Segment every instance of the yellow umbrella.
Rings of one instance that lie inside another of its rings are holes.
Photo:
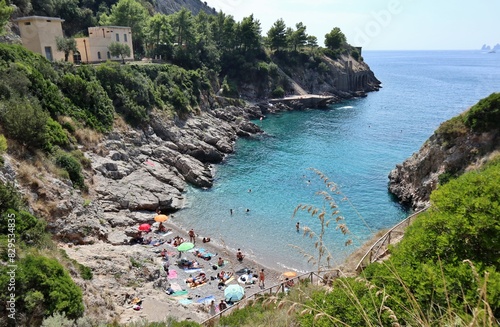
[[[282,274],[283,276],[288,278],[292,278],[298,275],[297,274],[297,273],[293,271],[289,271],[285,272]]]
[[[158,215],[153,219],[157,222],[161,222],[162,223],[168,220],[170,218],[166,215],[160,214],[162,215]]]

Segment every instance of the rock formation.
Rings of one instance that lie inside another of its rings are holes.
[[[491,153],[500,149],[500,132],[497,130],[485,133],[477,133],[469,132],[464,134],[451,136],[440,133],[438,129],[424,144],[419,151],[392,170],[389,175],[389,191],[395,195],[401,203],[408,205],[415,209],[421,209],[428,205],[431,192],[438,186],[440,176],[444,174],[456,176],[468,170],[478,167],[488,158]]]

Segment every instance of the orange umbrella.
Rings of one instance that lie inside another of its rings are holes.
[[[282,274],[283,276],[288,278],[292,278],[298,275],[297,274],[297,273],[293,271],[289,271],[285,272]]]
[[[162,215],[158,215],[153,219],[157,222],[164,222],[168,220],[170,218],[166,215],[160,214]]]

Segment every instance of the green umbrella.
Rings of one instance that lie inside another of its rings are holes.
[[[190,242],[185,242],[181,244],[177,247],[177,251],[184,252],[194,248],[194,244]]]
[[[244,295],[244,288],[239,285],[235,284],[230,284],[232,285],[228,285],[224,291],[224,297],[226,302],[236,302],[242,299]]]

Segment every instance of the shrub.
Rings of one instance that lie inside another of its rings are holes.
[[[482,99],[469,110],[465,115],[465,124],[470,127],[473,131],[480,132],[484,132],[500,128],[500,93],[494,93],[486,98]]]
[[[0,181],[0,214],[6,213],[5,212],[10,209],[17,211],[24,206],[24,202],[20,195],[17,191],[13,184],[9,183],[4,183]]]
[[[273,90],[272,95],[274,98],[280,98],[284,97],[285,93],[285,92],[281,86],[278,86]]]
[[[360,57],[360,55],[358,51],[356,50],[352,50],[351,52],[351,56],[357,61],[359,61]]]
[[[2,155],[7,149],[8,148],[7,141],[4,135],[0,134],[0,155]]]
[[[111,101],[106,92],[98,81],[93,77],[88,81],[77,75],[68,73],[63,76],[60,83],[61,89],[68,98],[70,99],[74,106],[80,109],[71,114],[83,121],[90,127],[99,131],[106,131],[110,129],[113,123],[114,109]]]
[[[46,134],[44,148],[49,151],[55,146],[66,147],[69,145],[69,140],[67,135],[60,124],[56,121],[49,117],[47,120],[46,130]]]
[[[13,98],[5,103],[5,110],[0,118],[2,122],[7,136],[23,144],[23,145],[35,148],[40,148],[46,141],[47,124],[50,116],[44,111],[36,101],[31,101],[24,99],[17,99]]]
[[[90,280],[93,278],[93,274],[91,269],[88,267],[82,264],[78,264],[78,268],[80,273],[80,276],[85,280]]]
[[[66,153],[62,151],[58,151],[56,154],[56,164],[67,171],[70,179],[73,183],[75,187],[80,188],[84,188],[84,178],[82,172],[82,168],[80,162],[74,157],[70,154]]]
[[[73,319],[82,316],[84,308],[82,298],[82,292],[57,260],[29,254],[17,261],[16,280],[16,311],[24,314],[33,321],[40,320],[43,316],[52,314],[55,312],[65,312],[68,317]],[[0,266],[0,288],[6,289],[10,278],[7,274],[8,266]],[[0,296],[0,301],[6,301],[8,294],[3,292]],[[4,306],[2,311],[7,310]]]

